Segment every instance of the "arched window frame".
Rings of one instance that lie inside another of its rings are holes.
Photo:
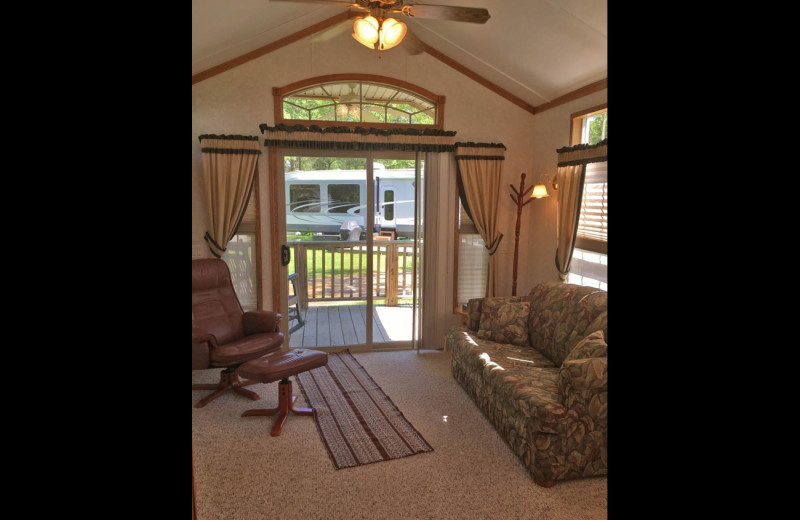
[[[444,114],[445,96],[440,96],[418,86],[404,81],[384,76],[361,74],[335,74],[315,77],[303,80],[281,87],[273,87],[274,112],[276,124],[312,124],[322,127],[330,127],[335,126],[389,128],[444,129]],[[435,119],[434,124],[418,124],[366,122],[332,121],[292,119],[284,119],[283,114],[283,99],[293,93],[318,85],[333,82],[371,83],[383,85],[409,92],[435,105]]]

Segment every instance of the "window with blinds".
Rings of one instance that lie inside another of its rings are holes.
[[[570,270],[567,281],[569,283],[599,288],[608,291],[608,278],[607,255],[596,253],[590,251],[574,248]]]
[[[575,247],[586,250],[607,255],[607,231],[608,227],[607,218],[607,196],[608,192],[607,183],[607,161],[587,164],[582,200]]]
[[[459,200],[458,205],[459,209],[458,258],[456,269],[457,274],[456,293],[456,304],[459,309],[472,298],[480,298],[485,296],[486,282],[488,271],[489,256],[483,240],[479,234],[475,225],[469,217]]]
[[[238,298],[244,310],[256,310],[257,304],[256,236],[257,215],[256,196],[254,187],[243,217],[236,234],[227,245],[226,251],[221,258],[227,263],[231,273],[231,280]]]

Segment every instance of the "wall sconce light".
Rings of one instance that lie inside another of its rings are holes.
[[[531,194],[531,198],[540,199],[538,198],[549,197],[549,195],[544,184],[535,185]]]
[[[509,185],[512,191],[509,195],[517,206],[517,216],[515,234],[515,239],[513,263],[513,271],[512,296],[516,296],[517,279],[518,271],[518,249],[521,221],[522,208],[533,200],[549,196],[544,184],[538,184],[532,187],[525,189],[525,182],[526,174],[522,172],[519,189],[512,185]],[[528,195],[530,191],[530,196],[525,200]]]

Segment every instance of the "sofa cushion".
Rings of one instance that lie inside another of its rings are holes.
[[[528,419],[535,430],[550,433],[558,433],[557,419],[565,410],[560,400],[558,386],[558,369],[553,366],[537,352],[527,347],[518,347],[513,345],[479,340],[483,345],[483,351],[476,360],[482,370],[486,391],[490,392],[494,403],[501,408],[495,412],[505,417],[523,417]]]
[[[607,357],[607,345],[602,330],[597,330],[584,338],[573,348],[564,360],[564,363],[572,360],[581,359],[603,357]]]
[[[531,310],[529,321],[529,329],[530,345],[550,359],[555,365],[560,366],[569,352],[583,337],[597,329],[592,330],[588,327],[595,322],[599,314],[606,312],[607,292],[595,288],[557,282],[543,282],[534,287],[530,295]],[[607,325],[596,325],[597,327],[605,329]]]
[[[528,322],[530,311],[530,304],[524,301],[518,302],[510,302],[505,298],[486,298],[483,303],[479,328],[476,336],[480,338],[502,343],[509,343],[515,345],[528,345],[529,341],[528,332]]]
[[[470,330],[475,331],[479,330],[483,301],[487,298],[474,298],[468,300],[467,307],[467,326]],[[501,297],[492,297],[496,300],[503,300],[509,302],[514,302],[529,301],[529,295],[525,295],[523,296]]]
[[[490,341],[477,338],[475,333],[468,330],[462,326],[453,326],[448,332],[447,340],[448,348],[452,347],[454,352],[453,356],[462,358],[459,362],[465,366],[471,368],[484,366],[482,359],[488,356],[492,359],[506,359],[521,362],[527,365],[542,368],[558,368],[545,356],[526,345],[522,346]]]

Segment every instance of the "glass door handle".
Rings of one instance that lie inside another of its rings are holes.
[[[291,259],[291,251],[286,245],[282,245],[281,248],[281,265],[286,266],[290,263]]]

